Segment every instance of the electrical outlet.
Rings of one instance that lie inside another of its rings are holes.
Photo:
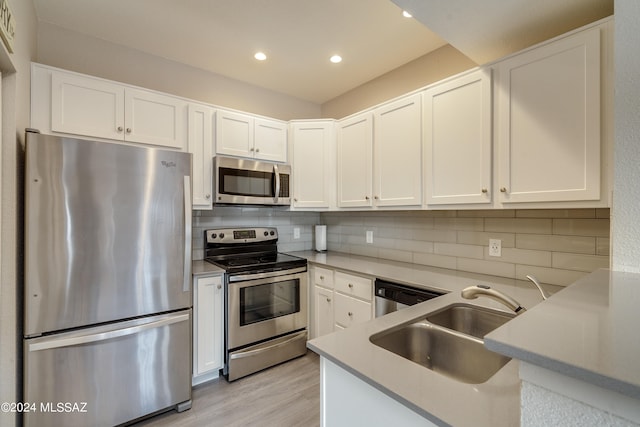
[[[293,230],[293,238],[296,239],[300,239],[300,229],[299,227],[295,227]]]
[[[489,256],[497,257],[501,257],[501,240],[499,239],[489,239]]]
[[[372,244],[373,242],[373,231],[369,231],[371,230],[367,231],[366,232],[366,243],[368,244]]]

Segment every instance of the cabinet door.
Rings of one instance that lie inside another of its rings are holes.
[[[196,278],[196,291],[194,305],[195,317],[194,334],[195,338],[194,343],[194,376],[205,374],[222,368],[223,362],[223,295],[222,276]]]
[[[429,89],[424,94],[425,175],[426,203],[430,205],[475,203],[491,203],[491,118],[491,70],[479,70],[472,73]]]
[[[374,115],[374,194],[375,204],[379,206],[406,206],[421,205],[422,199],[422,167],[421,94],[415,94],[385,105],[375,110]]]
[[[345,327],[349,327],[355,323],[359,323],[371,320],[372,316],[372,303],[367,302],[344,295],[338,292],[335,292],[335,312],[334,312],[336,324]]]
[[[218,110],[216,114],[216,153],[220,154],[244,157],[253,157],[254,143],[254,121],[253,117],[246,115],[222,110]]]
[[[287,124],[279,121],[256,118],[254,121],[254,138],[255,158],[271,161],[282,162],[286,162],[287,158]]]
[[[124,140],[124,88],[120,85],[114,84],[97,79],[70,74],[56,72],[52,73],[51,103],[51,131],[79,135],[120,140]]]
[[[312,121],[304,123],[298,121],[292,125],[292,138],[293,198],[293,206],[297,208],[330,208],[330,198],[336,194],[331,192],[332,184],[336,182],[332,177],[332,167],[334,163],[333,152],[333,123],[325,121]]]
[[[499,105],[497,121],[499,136],[499,176],[497,185],[502,203],[586,200],[598,200],[600,196],[600,28],[595,28],[554,42],[507,59],[498,64],[498,99]]]
[[[204,105],[196,104],[189,104],[188,111],[188,150],[192,155],[192,181],[193,203],[194,209],[212,209],[212,204],[211,192],[212,182],[213,130],[214,110]]]
[[[339,122],[337,126],[337,203],[339,207],[361,207],[372,206],[373,142],[373,118],[372,113],[365,113]]]
[[[333,332],[334,328],[334,312],[333,291],[315,285],[315,291],[314,300],[315,304],[314,311],[315,315],[314,320],[315,326],[314,324],[315,338]]]
[[[186,151],[187,145],[186,125],[187,103],[181,99],[144,90],[127,88],[125,92],[125,140]]]

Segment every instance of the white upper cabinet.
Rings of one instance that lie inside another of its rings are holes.
[[[291,126],[291,153],[293,173],[292,183],[293,187],[293,195],[292,208],[316,208],[327,209],[334,206],[335,193],[333,190],[335,186],[335,139],[334,122],[330,120],[310,120],[308,121],[292,121]]]
[[[39,70],[50,75],[50,93],[41,98],[34,99],[35,102],[45,102],[50,99],[50,112],[51,116],[50,127],[46,123],[33,125],[45,133],[49,129],[54,132],[148,144],[186,151],[186,113],[187,103],[182,99],[149,91],[133,88],[96,78],[58,71]],[[37,111],[49,110],[45,105],[34,108]],[[37,88],[46,89],[46,84],[36,84]]]
[[[596,27],[555,41],[508,58],[496,64],[497,73],[497,121],[499,166],[497,186],[501,203],[534,202],[583,201],[600,200],[601,165],[600,160],[601,129],[600,94],[601,89],[600,68],[600,28]]]
[[[424,106],[425,172],[426,204],[431,205],[478,203],[491,203],[491,176],[492,134],[491,71],[482,69],[431,87],[423,95]]]
[[[418,206],[422,204],[422,136],[421,93],[402,98],[379,107],[374,110],[374,205],[379,206]]]
[[[373,115],[370,111],[362,114],[339,121],[337,125],[337,207],[372,207],[373,191],[372,185],[373,163]]]
[[[124,89],[121,85],[80,76],[60,73],[53,73],[51,77],[51,130],[56,132],[120,140],[124,139]]]
[[[179,98],[138,89],[125,88],[125,140],[185,150],[186,134],[185,125],[187,102]]]
[[[213,164],[212,160],[213,152],[213,123],[215,115],[215,110],[208,106],[200,104],[190,103],[188,109],[188,152],[192,153],[192,182],[193,204],[194,209],[212,209],[212,174]]]
[[[274,120],[270,120],[261,118],[256,118],[254,122],[255,153],[255,157],[260,159],[272,161],[283,162],[287,161],[287,136],[288,128],[287,123]]]
[[[285,162],[287,158],[287,123],[274,120],[270,120],[249,115],[219,109],[216,116],[216,153],[226,155],[245,157],[280,162]]]

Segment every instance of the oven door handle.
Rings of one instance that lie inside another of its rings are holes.
[[[239,353],[230,354],[229,358],[233,360],[245,358],[254,356],[258,354],[272,350],[276,348],[281,347],[287,345],[292,342],[298,340],[307,334],[306,330],[297,333],[286,339],[267,346],[258,348],[253,350],[243,351]]]
[[[293,269],[289,269],[272,272],[259,273],[243,274],[236,274],[228,275],[229,283],[244,281],[250,281],[267,278],[276,278],[279,280],[286,280],[286,276],[294,275],[299,273],[303,273],[307,271],[307,266]]]

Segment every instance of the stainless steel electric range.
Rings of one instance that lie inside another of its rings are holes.
[[[307,270],[306,259],[277,252],[278,233],[276,228],[271,227],[253,228],[224,228],[205,230],[205,260],[225,269],[225,364],[223,373],[229,382],[258,371],[302,355],[306,354],[308,295]]]

